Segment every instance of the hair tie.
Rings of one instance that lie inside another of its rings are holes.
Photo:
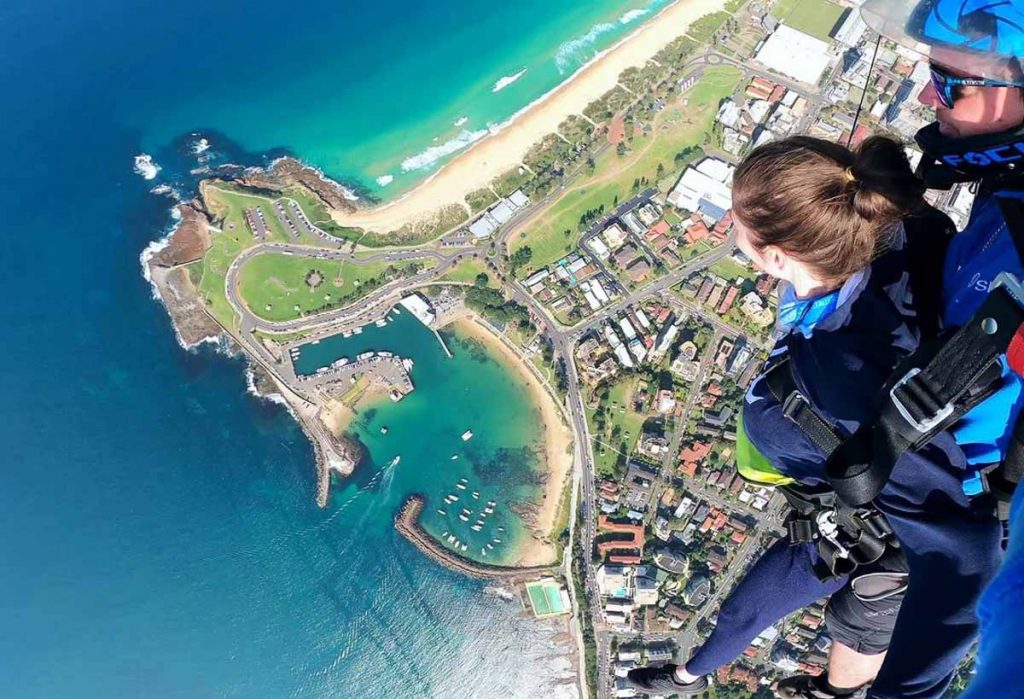
[[[852,167],[847,167],[844,172],[844,175],[847,181],[852,182],[856,182],[857,180],[852,170]]]

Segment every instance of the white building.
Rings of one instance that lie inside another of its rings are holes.
[[[610,255],[610,250],[603,240],[598,236],[594,236],[588,240],[587,244],[594,255],[599,259],[606,260]]]
[[[759,62],[771,70],[810,85],[816,85],[831,60],[828,43],[781,23],[776,30],[762,45],[755,58]]]
[[[710,157],[702,160],[698,164],[687,169],[667,198],[672,205],[693,213],[699,212],[715,220],[720,220],[731,207],[731,183],[734,167],[722,160]]]
[[[629,319],[624,317],[619,320],[619,325],[623,333],[627,340],[631,340],[637,337],[637,334]]]
[[[418,292],[402,298],[399,304],[426,326],[431,326],[436,318],[435,311],[427,299]]]
[[[605,228],[602,235],[607,243],[609,249],[613,251],[617,250],[625,243],[627,232],[616,222]]]
[[[611,564],[599,566],[594,575],[601,595],[614,598],[629,598],[629,579],[633,571],[631,567]]]

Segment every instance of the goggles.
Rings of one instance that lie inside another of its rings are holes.
[[[976,77],[965,77],[954,75],[936,64],[930,64],[931,81],[940,102],[944,107],[952,109],[957,99],[962,96],[961,86],[989,87],[1024,87],[1024,82],[1016,81],[1007,81]]]

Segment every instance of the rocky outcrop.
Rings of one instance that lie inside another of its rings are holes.
[[[186,348],[221,335],[221,327],[207,312],[203,301],[196,289],[185,265],[200,260],[211,245],[209,230],[209,221],[198,201],[178,206],[181,220],[173,233],[160,245],[152,248],[143,257],[147,277],[153,285],[156,293],[167,309],[180,342]]]
[[[266,170],[258,169],[250,169],[235,181],[240,184],[262,190],[279,191],[291,186],[300,186],[316,196],[329,210],[354,211],[355,207],[351,198],[351,193],[316,169],[304,165],[292,158],[283,158],[274,162],[272,166]]]

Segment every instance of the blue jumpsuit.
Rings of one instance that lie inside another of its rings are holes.
[[[1016,493],[1011,509],[1009,547],[1004,567],[982,596],[977,611],[982,625],[976,678],[963,696],[967,699],[1024,697],[1024,689],[1020,685],[1020,651],[1024,638],[1024,487]],[[947,324],[958,325],[964,323],[985,298],[989,287],[999,272],[1008,271],[1024,279],[1024,268],[997,201],[998,197],[1024,198],[1024,191],[984,191],[975,201],[970,220],[964,231],[954,238],[948,257],[944,278],[944,301]],[[1013,424],[1021,407],[1021,382],[1016,375],[1004,372],[1006,379],[1002,390],[966,416],[955,431],[966,453],[979,463],[995,460],[1004,454]]]
[[[943,433],[924,449],[903,455],[875,503],[887,518],[903,548],[909,568],[909,584],[891,639],[888,657],[868,696],[876,699],[902,697],[939,698],[976,635],[975,605],[980,592],[994,574],[1001,560],[999,524],[988,511],[965,497],[962,485],[969,466],[964,452],[949,433]],[[906,249],[891,250],[837,291],[825,315],[799,325],[778,342],[769,362],[788,354],[798,387],[817,412],[842,432],[850,433],[871,416],[879,391],[898,361],[917,348],[920,336],[908,280]],[[785,616],[835,592],[847,584],[846,577],[821,581],[813,569],[818,553],[809,545],[791,545],[784,539],[768,549],[722,605],[716,629],[686,665],[689,673],[706,674],[736,658],[758,633]],[[778,470],[807,486],[825,487],[824,454],[783,411],[762,380],[756,380],[744,400],[743,427],[752,445]]]

